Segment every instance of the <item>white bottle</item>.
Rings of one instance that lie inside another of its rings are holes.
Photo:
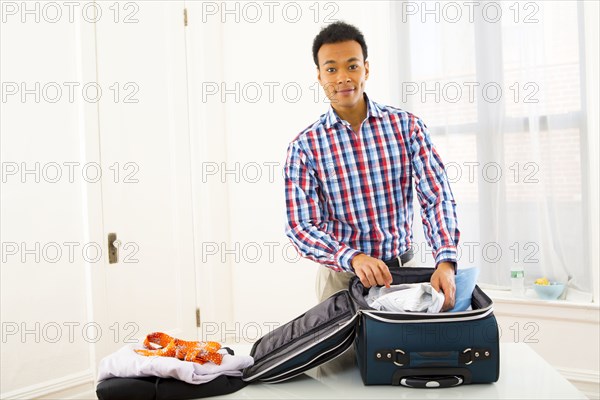
[[[511,269],[511,291],[514,297],[524,297],[525,293],[524,275],[524,271],[522,267],[518,266],[513,266]]]

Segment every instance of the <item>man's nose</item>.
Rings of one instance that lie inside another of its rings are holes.
[[[350,78],[347,73],[340,73],[337,80],[338,82],[338,84],[342,84],[350,82]]]

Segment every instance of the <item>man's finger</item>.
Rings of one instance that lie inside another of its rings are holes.
[[[374,276],[376,280],[378,285],[383,286],[389,287],[388,282],[385,276],[385,271],[380,268],[382,267],[378,264],[376,264],[373,269]]]
[[[370,286],[368,283],[368,281],[365,276],[361,269],[356,269],[355,272],[358,277],[365,288],[369,288]]]
[[[438,292],[440,292],[439,278],[436,276],[435,278],[434,276],[432,280],[431,278],[431,282],[430,282],[433,289],[434,289]]]
[[[383,274],[383,283],[387,289],[388,288],[389,288],[393,281],[393,279],[390,271],[388,267],[383,261],[379,260],[379,261],[378,265],[381,270]]]
[[[373,274],[372,270],[368,267],[366,267],[364,273],[365,271],[365,275],[366,279],[369,283],[369,287],[377,285],[377,281]]]
[[[449,293],[445,293],[445,299],[442,307],[442,311],[446,311],[452,308],[451,303],[451,297]]]
[[[442,308],[443,312],[444,311],[454,308],[455,298],[455,288],[451,281],[443,281],[442,293],[443,292],[445,297],[444,304]]]

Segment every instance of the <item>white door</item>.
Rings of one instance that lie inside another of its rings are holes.
[[[102,170],[102,200],[104,240],[108,243],[108,233],[115,233],[120,243],[118,263],[104,264],[102,272],[94,274],[94,312],[111,329],[96,349],[98,359],[121,346],[128,340],[155,331],[164,331],[181,338],[196,340],[194,243],[190,164],[183,1],[150,2],[98,2],[103,14],[96,24],[97,68],[97,82],[103,93],[98,105],[99,127],[99,147]]]

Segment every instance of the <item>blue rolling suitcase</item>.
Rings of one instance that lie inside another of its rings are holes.
[[[364,296],[368,290],[363,287],[357,277],[351,280],[349,288],[336,293],[304,314],[270,332],[254,343],[251,353],[256,363],[243,371],[243,378],[245,382],[261,381],[271,383],[282,382],[334,358],[341,354],[354,343],[357,361],[364,384],[369,385],[379,384],[429,388],[457,386],[463,384],[497,382],[499,374],[499,339],[497,323],[493,314],[492,301],[476,285],[472,300],[472,310],[463,312],[431,314],[423,313],[396,313],[372,310],[366,303]],[[394,284],[428,282],[433,272],[432,268],[398,268],[391,270]]]
[[[471,311],[432,314],[428,313],[399,313],[373,310],[366,303],[364,296],[368,290],[364,288],[358,278],[354,277],[350,284],[350,294],[357,307],[359,316],[355,344],[357,360],[364,384],[369,385],[388,384],[412,387],[449,387],[463,384],[496,382],[499,377],[499,343],[498,326],[494,316],[491,299],[476,285],[472,296]],[[392,270],[393,284],[428,282],[433,272],[431,268],[401,268]]]

